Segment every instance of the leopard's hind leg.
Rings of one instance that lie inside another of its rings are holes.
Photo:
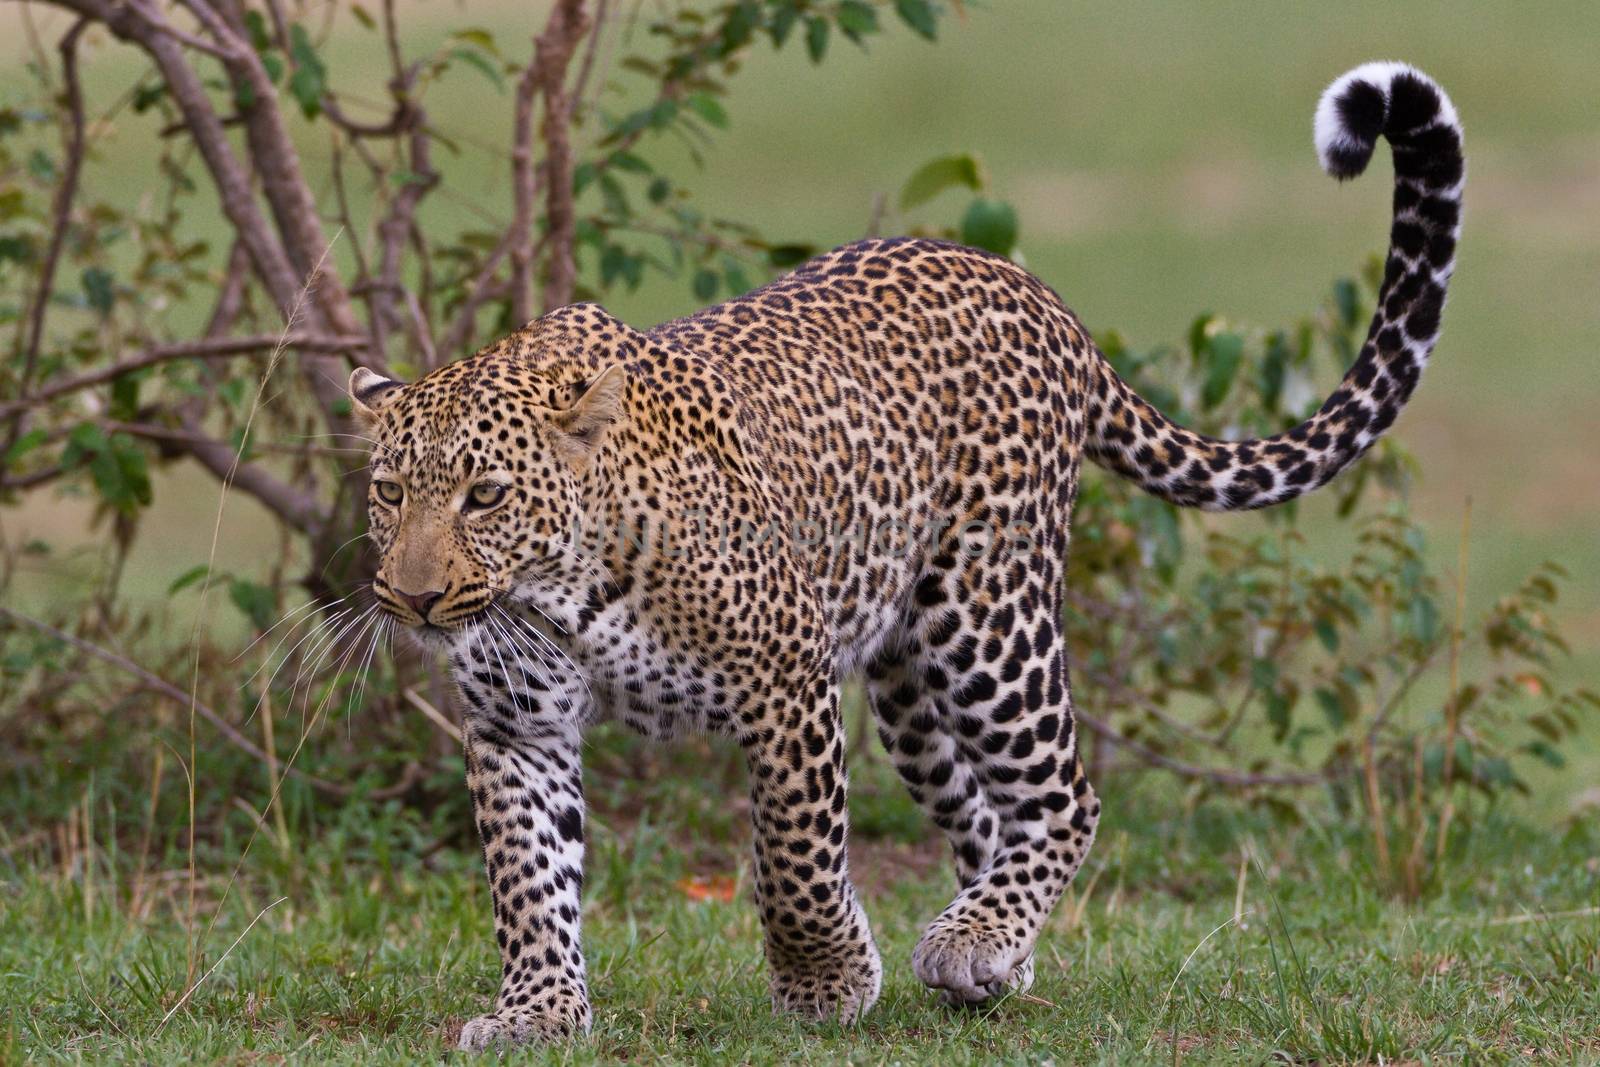
[[[965,887],[990,863],[994,854],[1000,820],[980,787],[976,776],[945,727],[946,713],[937,696],[924,685],[918,665],[924,656],[919,643],[898,643],[872,661],[864,674],[867,696],[884,749],[912,797],[947,838],[953,854],[958,887]]]
[[[1062,590],[1054,567],[1030,567],[1016,559],[946,555],[935,558],[917,589],[914,619],[898,657],[875,664],[869,686],[886,742],[913,794],[944,828],[956,851],[962,890],[924,932],[912,959],[918,978],[957,1001],[979,1002],[1031,980],[1033,948],[1043,924],[1086,856],[1093,840],[1101,806],[1084,775],[1075,737],[1060,619]]]

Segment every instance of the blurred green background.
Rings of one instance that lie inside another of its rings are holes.
[[[769,236],[838,244],[865,234],[878,196],[888,196],[885,232],[954,215],[959,205],[937,201],[909,220],[893,213],[894,192],[922,161],[947,151],[973,151],[986,162],[995,191],[1020,209],[1023,259],[1097,331],[1115,327],[1137,346],[1179,339],[1198,311],[1250,322],[1279,324],[1320,303],[1333,276],[1351,274],[1384,244],[1388,209],[1387,164],[1343,187],[1318,170],[1309,137],[1316,94],[1338,73],[1369,58],[1400,58],[1426,69],[1450,91],[1466,124],[1469,173],[1463,244],[1443,337],[1422,389],[1396,431],[1422,462],[1414,502],[1431,527],[1433,551],[1453,565],[1466,500],[1472,498],[1469,611],[1548,557],[1573,571],[1562,622],[1578,653],[1570,667],[1584,681],[1600,669],[1600,374],[1600,187],[1600,7],[1587,3],[1403,5],[1375,2],[1068,5],[1047,0],[963,4],[933,45],[903,31],[872,38],[869,52],[838,39],[825,69],[814,68],[798,48],[779,54],[760,47],[732,84],[729,131],[719,134],[697,174],[700,206],[758,224]],[[424,226],[510,214],[505,145],[512,97],[481,78],[456,77],[432,89],[426,104],[441,129],[466,132],[459,156],[439,153],[446,189],[424,209]],[[189,471],[164,474],[121,586],[132,599],[154,604],[176,576],[207,556],[217,501],[215,482]],[[50,489],[4,517],[13,540],[40,534],[62,547],[18,583],[19,600],[58,599],[82,588],[98,557],[85,505]],[[489,27],[513,56],[544,18],[544,3],[401,3],[408,53],[420,54],[466,23]],[[152,122],[121,114],[113,132],[92,132],[97,157],[84,178],[91,194],[138,198],[154,163]],[[340,10],[326,52],[333,86],[355,98],[380,98],[382,43]],[[695,309],[687,284],[651,277],[641,289],[611,302],[613,311],[640,327]],[[244,498],[229,500],[220,562],[246,571],[271,530]],[[91,101],[138,73],[131,50],[102,39],[89,53],[85,76]],[[28,48],[16,5],[0,8],[12,55],[0,83],[7,94],[23,92]],[[604,106],[624,111],[634,79],[613,68]],[[602,60],[639,41],[626,19],[613,22]],[[61,12],[34,7],[46,41],[66,26]],[[682,150],[663,140],[650,147],[658,159]],[[307,142],[308,160],[325,159],[326,144]],[[192,216],[203,234],[209,213],[198,200]]]

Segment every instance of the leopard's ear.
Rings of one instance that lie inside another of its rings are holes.
[[[365,367],[357,367],[352,373],[349,380],[349,395],[352,405],[352,416],[362,431],[370,432],[377,422],[382,409],[394,391],[402,387],[405,383],[384,377]]]
[[[575,403],[569,408],[556,412],[553,419],[556,431],[556,446],[562,457],[580,467],[587,462],[612,424],[622,415],[627,379],[626,370],[619,364],[607,368],[588,384]]]

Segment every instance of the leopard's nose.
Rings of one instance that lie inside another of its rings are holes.
[[[430,611],[444,595],[443,591],[432,591],[420,593],[407,593],[396,588],[392,590],[399,601],[412,609],[426,623]]]

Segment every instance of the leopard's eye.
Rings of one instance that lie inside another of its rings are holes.
[[[506,486],[491,482],[483,482],[475,485],[468,491],[466,503],[468,509],[483,510],[493,507],[501,502],[505,497],[507,490]]]
[[[374,489],[380,501],[391,506],[398,506],[403,498],[403,489],[399,483],[385,480],[377,480],[373,482]]]

